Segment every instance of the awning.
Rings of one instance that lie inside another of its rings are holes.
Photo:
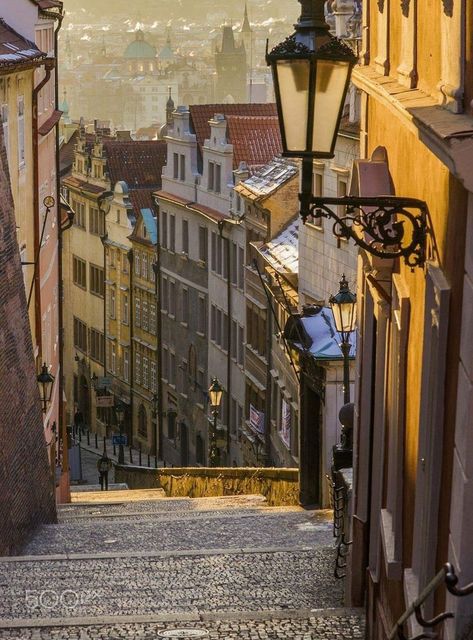
[[[55,110],[52,115],[48,118],[38,130],[39,134],[43,136],[47,135],[58,123],[63,113],[63,111]]]
[[[335,327],[331,310],[325,307],[314,307],[313,315],[294,315],[289,318],[286,324],[284,331],[285,338],[300,352],[304,354],[313,356],[317,360],[341,360],[343,357],[339,345],[340,337]],[[350,356],[352,359],[356,354],[356,332],[353,332],[350,337],[350,341],[352,345]]]

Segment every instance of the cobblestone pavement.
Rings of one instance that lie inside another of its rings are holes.
[[[0,638],[35,640],[73,640],[127,638],[158,638],[158,632],[178,627],[204,630],[212,640],[234,639],[263,640],[276,638],[350,640],[363,637],[363,622],[361,612],[343,609],[343,583],[333,578],[334,548],[328,512],[313,512],[295,508],[267,509],[259,496],[195,500],[171,499],[119,504],[66,506],[60,509],[60,524],[41,528],[26,549],[22,558],[0,558]]]

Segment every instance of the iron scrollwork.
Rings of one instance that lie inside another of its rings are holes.
[[[427,204],[419,199],[390,196],[382,197],[356,197],[348,196],[343,198],[312,197],[308,214],[314,218],[322,217],[333,220],[333,233],[339,238],[354,240],[357,245],[371,254],[381,258],[393,259],[402,257],[407,265],[412,268],[424,265],[426,257]],[[343,208],[345,215],[340,215],[334,208]]]

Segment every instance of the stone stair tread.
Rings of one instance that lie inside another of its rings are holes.
[[[115,503],[145,501],[149,501],[165,499],[165,492],[161,489],[132,490],[130,489],[117,489],[112,491],[71,491],[71,502],[84,504],[91,503]]]

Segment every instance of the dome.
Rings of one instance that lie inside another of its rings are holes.
[[[129,44],[125,51],[124,56],[127,59],[156,59],[156,48],[148,43],[144,38],[144,34],[142,30],[136,30],[135,40]]]
[[[167,40],[165,45],[161,50],[159,54],[159,56],[160,60],[171,61],[169,60],[174,60],[175,56],[171,46],[170,36],[168,34]]]

